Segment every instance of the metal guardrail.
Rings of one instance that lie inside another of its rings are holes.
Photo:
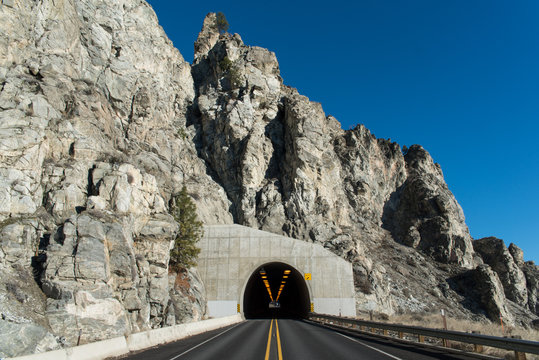
[[[311,313],[308,317],[309,319],[322,321],[327,320],[342,324],[357,325],[355,326],[398,332],[401,338],[403,333],[418,335],[420,342],[422,337],[427,337],[436,338],[465,343],[492,347],[502,349],[515,351],[517,358],[522,353],[539,354],[539,342],[518,339],[497,337],[493,336],[478,334],[473,334],[455,331],[434,329],[419,327],[376,322],[315,313]]]

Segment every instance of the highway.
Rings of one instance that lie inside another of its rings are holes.
[[[221,359],[259,359],[263,360],[276,359],[280,360],[297,359],[353,359],[392,360],[407,359],[413,360],[434,359],[448,360],[453,359],[472,359],[464,355],[447,354],[437,350],[421,348],[410,345],[397,343],[368,336],[344,334],[325,327],[300,320],[288,319],[260,319],[250,320],[228,327],[212,331],[121,358],[135,360],[150,359],[154,360]]]

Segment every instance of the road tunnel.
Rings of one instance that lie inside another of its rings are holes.
[[[306,317],[310,309],[310,301],[309,292],[306,284],[303,275],[292,267],[284,263],[278,262],[271,262],[263,265],[256,269],[251,275],[247,283],[244,294],[243,301],[244,316],[248,319],[259,318],[302,318]]]

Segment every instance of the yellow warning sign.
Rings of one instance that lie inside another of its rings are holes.
[[[240,304],[237,304],[237,313],[240,313]]]
[[[311,303],[310,306],[310,311],[313,312],[314,312],[314,303]]]
[[[312,278],[311,273],[305,273],[304,276],[305,280],[311,280]]]

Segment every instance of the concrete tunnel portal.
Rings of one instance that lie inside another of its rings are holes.
[[[207,315],[214,318],[239,314],[247,318],[290,317],[305,317],[311,311],[328,314],[351,316],[356,316],[352,264],[319,245],[235,224],[228,225],[205,225],[204,234],[198,245],[201,250],[198,260],[197,271],[201,280],[201,286],[196,290],[205,292],[207,300]],[[275,303],[270,306],[272,296],[274,301],[279,301],[279,307]],[[285,284],[279,296],[279,290],[284,279]],[[285,270],[290,270],[288,277],[284,278]],[[262,278],[261,271],[265,272],[265,279]],[[272,292],[270,297],[267,287]]]
[[[271,262],[258,267],[251,275],[246,285],[243,297],[243,310],[245,318],[249,319],[260,318],[305,318],[308,314],[310,310],[310,300],[309,291],[302,274],[288,264],[280,262]]]

